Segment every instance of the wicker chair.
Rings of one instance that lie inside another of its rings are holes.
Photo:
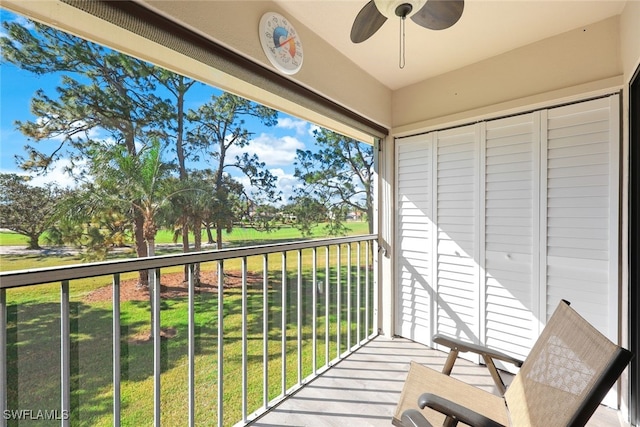
[[[412,362],[393,421],[394,425],[408,427],[455,426],[458,422],[472,426],[492,427],[505,426],[536,426],[553,427],[584,426],[608,391],[616,381],[633,356],[629,351],[612,343],[572,309],[566,301],[562,300],[509,387],[503,396],[497,396],[448,376],[448,372],[442,373]],[[484,350],[478,346],[465,346],[462,351],[478,351],[485,357],[493,352]]]

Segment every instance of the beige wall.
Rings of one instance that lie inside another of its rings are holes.
[[[620,20],[621,47],[622,65],[626,83],[629,82],[640,62],[640,2],[636,1],[628,1],[622,14]]]
[[[395,133],[419,130],[433,126],[475,116],[529,105],[551,99],[589,92],[604,88],[620,86],[622,82],[622,63],[620,44],[619,17],[613,17],[606,20],[534,43],[455,71],[394,91],[392,99],[392,120]]]

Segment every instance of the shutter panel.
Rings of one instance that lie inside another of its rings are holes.
[[[485,344],[522,359],[526,358],[537,332],[535,317],[538,311],[535,290],[538,285],[538,226],[537,203],[539,195],[538,183],[539,153],[539,112],[486,122],[485,134],[485,183],[484,252]]]
[[[397,317],[398,333],[402,336],[429,345],[431,341],[433,316],[432,311],[433,279],[432,267],[434,250],[432,241],[434,235],[432,213],[432,150],[431,137],[423,135],[399,140],[396,147],[397,171],[397,229],[398,291],[399,303]]]
[[[437,314],[437,332],[478,343],[480,338],[479,329],[479,269],[477,261],[478,242],[477,233],[478,197],[478,151],[479,153],[477,126],[472,125],[436,133],[437,161],[437,201],[436,222],[438,226],[437,235],[437,291],[438,295]]]
[[[610,97],[548,110],[546,122],[546,175],[546,289],[546,317],[550,316],[561,298],[569,300],[576,309],[600,331],[615,341],[617,337],[616,319],[617,289],[618,153],[618,125],[617,96]]]
[[[481,342],[523,359],[561,298],[566,299],[590,322],[613,341],[617,341],[620,172],[619,145],[619,95],[402,139],[396,145],[397,170],[396,174],[398,211],[397,246],[399,297],[397,325],[400,335],[428,344],[431,334],[437,332],[475,342]]]

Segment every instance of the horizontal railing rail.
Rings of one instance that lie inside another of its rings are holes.
[[[42,284],[91,277],[174,266],[192,264],[279,252],[331,245],[345,244],[362,241],[374,241],[377,237],[373,234],[365,235],[311,240],[273,244],[205,251],[163,255],[145,258],[135,258],[52,267],[0,272],[0,289]],[[43,281],[43,274],[46,274],[46,281]]]
[[[112,425],[147,423],[151,418],[156,426],[176,423],[176,411],[180,424],[244,425],[258,417],[376,335],[378,294],[373,272],[376,234],[177,254],[5,272],[0,272],[0,413],[9,426],[23,419],[57,419],[63,427],[72,424],[103,424],[106,417]],[[131,302],[123,296],[125,278],[131,282],[132,272],[148,271],[148,300]],[[181,271],[188,276],[183,293],[169,294],[162,282]],[[111,285],[106,301],[85,303],[86,295]],[[206,270],[211,283],[199,286],[195,278]],[[147,323],[149,340],[135,338]],[[59,283],[59,292],[51,294],[51,284]],[[58,332],[52,332],[51,325],[58,323]],[[58,382],[57,391],[50,386]]]

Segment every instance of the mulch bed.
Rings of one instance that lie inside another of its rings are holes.
[[[175,273],[163,273],[161,276],[161,298],[168,298],[166,299],[185,297],[188,295],[187,283],[185,281],[183,272]],[[138,278],[120,281],[120,301],[149,301],[149,296],[148,289],[139,285]],[[200,276],[202,280],[200,286],[196,287],[196,291],[202,293],[215,293],[218,289],[218,279],[216,271],[202,271]],[[99,288],[89,293],[83,298],[83,302],[88,303],[111,301],[112,297],[112,284]],[[241,287],[242,283],[242,276],[240,271],[225,271],[224,284],[224,288],[234,288]],[[261,286],[262,282],[262,276],[256,273],[248,272],[247,279],[248,286]]]
[[[178,298],[188,296],[187,283],[184,279],[184,272],[166,273],[161,275],[161,298]],[[138,278],[120,281],[120,301],[149,301],[148,289],[139,285]],[[218,289],[218,277],[216,271],[201,271],[201,284],[195,290],[200,293],[215,293]],[[110,284],[88,293],[82,300],[86,303],[92,303],[112,300],[112,285]],[[224,288],[238,288],[242,286],[242,275],[240,271],[225,271]],[[149,328],[127,338],[127,342],[131,344],[145,344],[151,341]],[[248,272],[247,281],[248,286],[262,286],[262,276],[256,273]],[[177,336],[177,330],[172,327],[163,327],[160,334],[162,339],[170,339]]]

